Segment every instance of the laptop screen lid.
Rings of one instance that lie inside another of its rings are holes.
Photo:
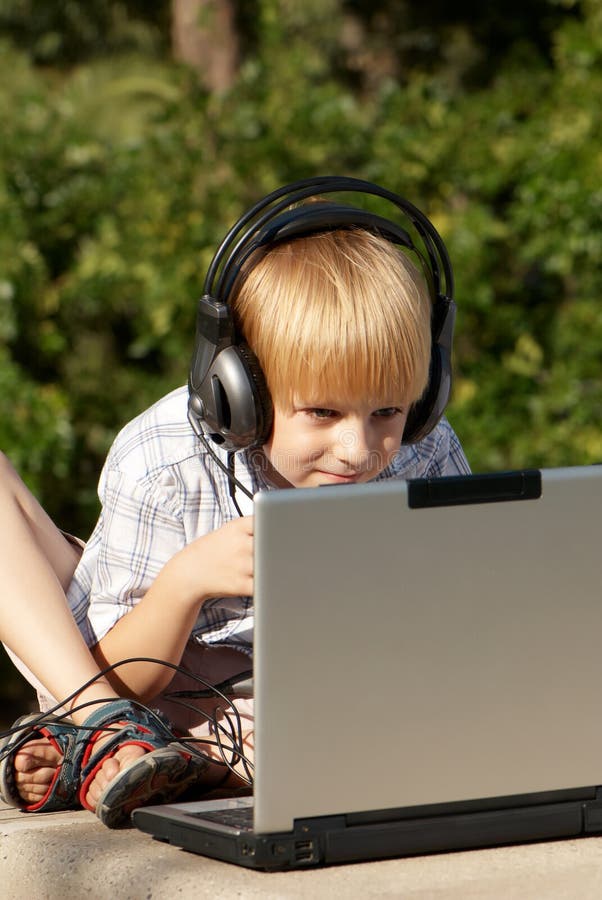
[[[602,505],[602,467],[582,467],[531,472],[542,493],[495,487],[467,497],[437,496],[436,485],[468,479],[438,479],[427,507],[412,486],[429,484],[396,482],[261,493],[255,500],[255,693],[256,699],[255,832],[266,833],[292,829],[293,819],[567,789],[601,782],[602,718],[599,714],[600,656],[599,518]]]

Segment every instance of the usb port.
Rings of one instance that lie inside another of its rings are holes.
[[[308,863],[314,861],[314,844],[312,840],[308,840],[306,841],[299,841],[295,842],[295,861],[299,863]]]

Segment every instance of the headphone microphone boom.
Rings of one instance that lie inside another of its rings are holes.
[[[417,442],[433,430],[444,413],[451,391],[451,358],[456,306],[453,298],[454,284],[451,262],[442,239],[429,219],[409,201],[371,182],[344,176],[321,176],[292,183],[272,192],[253,206],[233,225],[218,248],[208,269],[197,311],[196,339],[189,377],[189,418],[196,434],[207,444],[208,438],[229,452],[260,447],[268,440],[272,425],[272,404],[263,372],[253,352],[235,326],[229,303],[231,291],[249,258],[256,252],[265,253],[275,244],[338,229],[356,227],[376,233],[393,243],[417,254],[426,273],[432,300],[430,369],[427,389],[409,412],[403,439],[404,444]],[[327,202],[303,205],[304,200],[325,194],[353,192],[386,200],[402,213],[419,236],[425,252],[417,247],[406,229],[392,221],[359,207]]]

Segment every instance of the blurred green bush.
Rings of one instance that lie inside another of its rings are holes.
[[[288,180],[320,173],[345,173],[378,181],[409,197],[430,215],[448,244],[455,267],[459,308],[455,396],[449,412],[475,469],[601,461],[602,231],[601,153],[602,29],[598,4],[584,4],[583,15],[565,18],[552,34],[550,58],[523,49],[508,54],[484,87],[467,87],[444,66],[431,72],[418,68],[403,79],[386,75],[357,89],[337,68],[341,4],[329,0],[329,25],[316,28],[324,13],[311,3],[302,12],[280,2],[259,2],[254,46],[229,93],[210,95],[190,70],[139,50],[91,60],[63,71],[38,68],[8,40],[3,43],[0,62],[0,443],[51,513],[64,527],[87,534],[97,513],[95,486],[102,460],[118,427],[164,392],[185,380],[193,336],[195,302],[207,263],[224,230],[250,201]]]

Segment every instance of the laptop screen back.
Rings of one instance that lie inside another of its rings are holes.
[[[255,693],[256,697],[255,828],[260,833],[291,829],[292,819],[564,789],[599,783],[602,775],[602,716],[599,711],[602,679],[599,525],[602,502],[602,467],[543,470],[541,498],[410,509],[406,482],[268,492],[255,498]]]

